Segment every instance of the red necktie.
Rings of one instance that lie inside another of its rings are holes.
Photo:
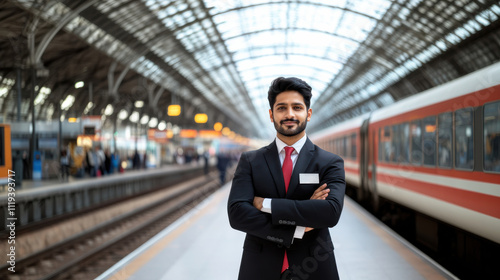
[[[291,159],[291,155],[295,148],[291,147],[285,147],[285,158],[282,166],[282,170],[285,184],[286,191],[288,190],[289,184],[293,169],[293,163]],[[283,260],[282,272],[284,272],[289,267],[287,255],[285,249],[284,262]]]
[[[293,169],[293,164],[291,159],[291,155],[294,150],[294,148],[292,147],[285,147],[285,158],[282,166],[282,170],[285,184],[286,192],[288,189],[288,188]]]

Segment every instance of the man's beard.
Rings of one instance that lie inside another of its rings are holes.
[[[283,120],[279,123],[278,124],[274,118],[273,117],[273,122],[276,130],[281,134],[285,136],[291,137],[299,134],[305,130],[307,123],[305,120],[302,124],[300,121],[293,119],[287,119]],[[292,121],[297,123],[298,124],[296,128],[294,129],[290,129],[285,126],[282,125],[283,123],[288,121]]]

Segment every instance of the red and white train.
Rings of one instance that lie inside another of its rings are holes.
[[[500,244],[500,62],[488,67],[453,81],[410,97],[370,113],[339,124],[311,135],[312,141],[324,149],[340,155],[345,159],[346,182],[355,188],[359,200],[370,201],[376,208],[382,200],[397,203],[425,215],[415,215],[415,235],[417,240],[431,248],[439,247],[438,227],[442,222]]]

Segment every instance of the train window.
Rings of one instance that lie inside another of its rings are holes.
[[[436,117],[434,116],[424,118],[422,123],[423,127],[423,153],[424,165],[432,166],[436,166]]]
[[[381,161],[390,162],[393,157],[394,150],[393,152],[391,141],[392,143],[392,128],[390,127],[385,127],[380,129],[380,133],[379,152],[379,160]]]
[[[471,170],[473,169],[473,125],[473,108],[465,108],[460,110],[455,111],[455,167],[457,168]]]
[[[423,157],[422,156],[422,139],[421,120],[416,120],[411,122],[410,128],[411,138],[411,163],[415,165],[421,165]]]
[[[495,102],[484,106],[484,145],[483,149],[484,153],[484,170],[489,171],[500,172],[500,102]]]
[[[408,123],[405,123],[394,126],[397,127],[397,133],[395,132],[396,137],[397,141],[396,145],[394,145],[396,152],[397,161],[400,163],[408,163],[409,161],[409,127]]]
[[[351,157],[354,159],[358,158],[357,157],[357,142],[356,144],[357,136],[354,132],[351,136]]]
[[[350,139],[346,136],[344,136],[343,139],[343,148],[344,156],[345,158],[349,158],[351,157],[350,152]]]
[[[451,112],[447,113],[443,113],[438,116],[438,167],[451,167],[452,163],[452,158],[451,160],[452,155],[451,151],[452,147],[452,129],[453,131],[452,122],[452,113]]]

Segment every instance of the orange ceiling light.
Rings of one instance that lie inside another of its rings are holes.
[[[226,136],[230,136],[228,135],[232,132],[231,131],[228,127],[224,127],[222,130],[222,135]]]
[[[208,121],[208,117],[207,114],[196,114],[194,118],[195,122],[198,123],[206,123]]]
[[[214,124],[214,130],[218,132],[222,130],[223,128],[223,127],[222,123],[218,122]]]
[[[176,104],[173,104],[168,106],[168,112],[167,110],[168,116],[179,116],[181,113],[181,106]]]

